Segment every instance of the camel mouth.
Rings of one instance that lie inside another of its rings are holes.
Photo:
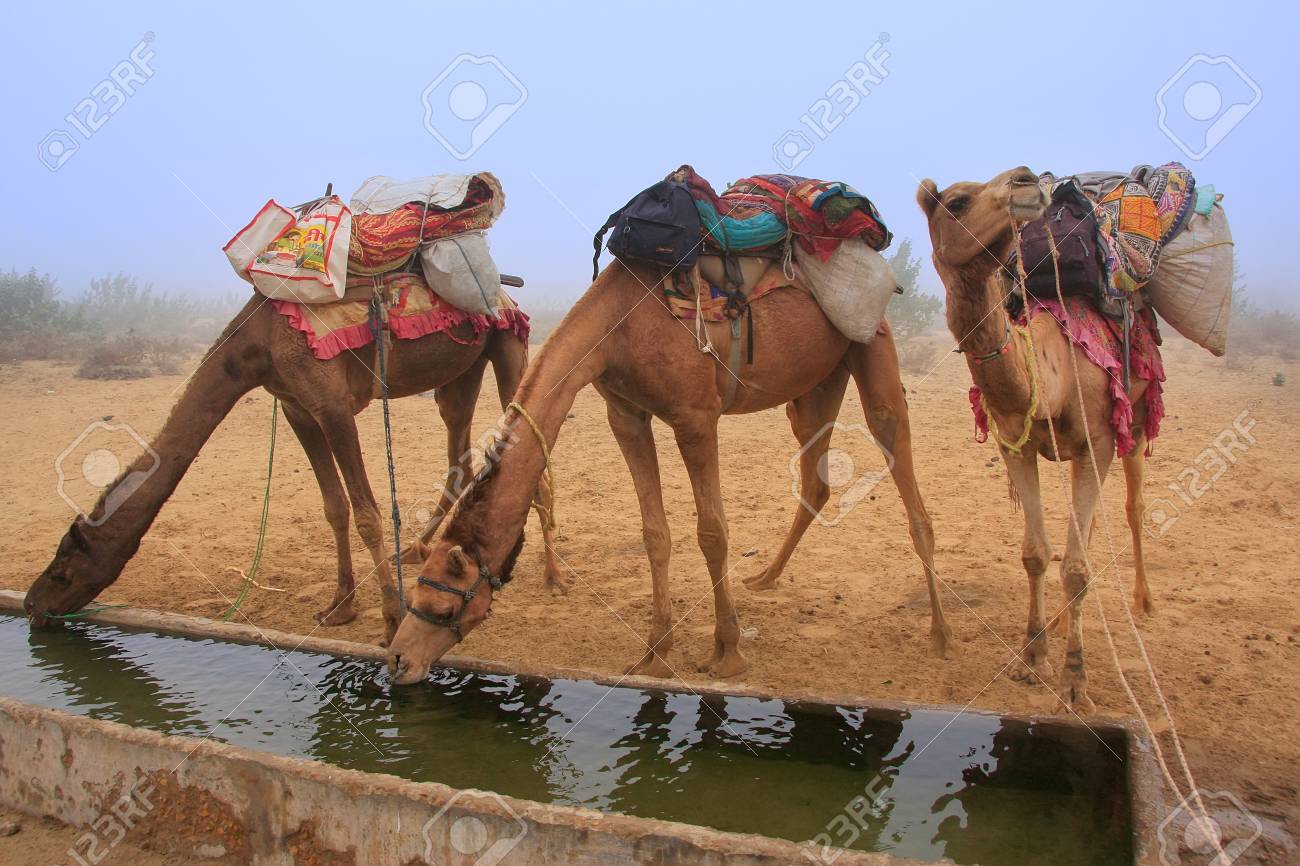
[[[1027,222],[1040,218],[1045,211],[1047,202],[1044,194],[1040,188],[1035,184],[1030,196],[1018,196],[1014,189],[1009,202],[1009,208],[1012,218],[1018,222]]]

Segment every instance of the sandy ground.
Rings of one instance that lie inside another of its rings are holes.
[[[973,443],[966,370],[958,358],[942,357],[930,374],[906,375],[921,485],[934,520],[947,609],[959,639],[955,658],[928,659],[928,601],[897,496],[888,479],[832,526],[813,524],[776,592],[754,593],[739,584],[777,551],[793,513],[790,465],[797,449],[781,410],[722,420],[723,478],[731,534],[733,579],[751,669],[739,679],[764,689],[800,688],[1025,712],[1053,712],[1057,700],[1046,687],[1027,687],[1008,678],[1025,628],[1026,582],[1019,560],[1020,514],[1013,513],[993,446]],[[1300,364],[1263,358],[1236,370],[1171,335],[1166,348],[1168,416],[1147,470],[1146,496],[1176,504],[1178,518],[1145,547],[1158,612],[1141,630],[1202,791],[1231,791],[1263,823],[1267,837],[1249,851],[1261,863],[1300,860],[1287,837],[1300,837],[1300,667],[1300,606],[1296,601],[1300,508]],[[563,601],[543,595],[536,523],[513,581],[495,604],[493,619],[469,637],[462,652],[486,658],[617,671],[639,656],[650,609],[649,575],[630,478],[607,425],[602,400],[591,388],[581,393],[555,451],[562,556],[577,586]],[[122,576],[101,600],[215,617],[236,594],[255,547],[272,400],[258,391],[243,400],[207,444]],[[56,461],[89,424],[109,414],[149,439],[163,423],[183,376],[108,383],[77,380],[67,366],[32,363],[0,370],[0,475],[5,481],[0,512],[8,529],[0,543],[0,586],[23,590],[46,564],[71,515],[57,491]],[[266,551],[259,580],[289,592],[253,591],[242,610],[253,623],[306,633],[332,592],[334,550],[310,467],[285,425],[281,422]],[[676,646],[667,660],[687,682],[702,679],[692,665],[711,649],[712,608],[706,569],[695,540],[691,491],[669,430],[656,423],[673,544],[673,582]],[[1159,730],[1166,730],[1121,607],[1116,577],[1132,580],[1121,473],[1114,467],[1105,500],[1117,561],[1102,527],[1094,535],[1090,556],[1105,571],[1100,593],[1116,637],[1119,660]],[[395,407],[399,495],[408,504],[431,494],[443,468],[444,434],[433,400],[409,398]],[[1085,627],[1091,694],[1102,716],[1132,716],[1091,597]],[[860,431],[861,407],[850,392],[836,439],[853,476],[883,468],[883,459]],[[1216,466],[1203,453],[1236,420],[1257,440],[1207,486]],[[362,617],[329,636],[375,641],[382,632],[374,577],[361,582]],[[374,406],[359,419],[377,493],[384,490],[381,416]],[[1042,472],[1054,542],[1062,549],[1067,516],[1055,467],[1047,463]],[[52,850],[76,837],[26,818],[22,835],[0,841],[0,859],[12,863],[13,842],[55,832]],[[496,393],[487,382],[475,424],[476,437],[498,416]],[[370,560],[357,538],[353,547],[358,579],[371,573]],[[67,459],[80,462],[104,431],[93,431]],[[128,452],[133,445],[119,433],[102,450]],[[1064,642],[1053,638],[1051,661],[1060,669]],[[1272,386],[1274,371],[1285,373],[1287,385]],[[1199,480],[1186,471],[1200,459]]]

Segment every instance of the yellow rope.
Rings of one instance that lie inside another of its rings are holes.
[[[981,401],[985,414],[989,421],[996,440],[1001,446],[1014,455],[1020,455],[1024,446],[1029,440],[1039,401],[1039,391],[1032,336],[1029,327],[1013,326],[1025,341],[1027,355],[1026,364],[1030,387],[1030,403],[1025,417],[1023,430],[1019,438],[1013,443],[1003,438],[992,413],[990,412],[986,396],[981,391]]]
[[[507,405],[507,410],[513,409],[525,420],[532,430],[539,443],[544,459],[541,482],[553,507],[555,491],[550,452],[546,439],[539,426],[523,406],[515,400]],[[544,530],[549,531],[554,530],[556,526],[553,510],[535,498],[532,504],[542,523]]]

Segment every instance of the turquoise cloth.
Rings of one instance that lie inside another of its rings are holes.
[[[718,245],[724,249],[739,251],[759,249],[781,242],[787,233],[787,228],[784,222],[773,213],[759,212],[746,219],[738,219],[728,216],[720,216],[712,203],[696,199],[695,203],[704,228]]]
[[[1195,212],[1202,215],[1208,215],[1212,212],[1217,196],[1214,185],[1210,184],[1198,185],[1196,188],[1196,199]]]

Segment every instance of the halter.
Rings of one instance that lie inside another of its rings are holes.
[[[479,574],[477,579],[468,589],[464,590],[427,578],[422,575],[418,578],[418,584],[443,592],[459,596],[463,601],[462,606],[453,616],[439,617],[424,613],[413,605],[408,608],[408,612],[423,621],[433,626],[447,628],[455,634],[458,643],[465,639],[459,625],[470,601],[474,598],[479,587],[486,580],[491,590],[501,589],[503,581],[493,574],[483,563],[476,551],[475,558]]]
[[[1009,353],[1012,337],[1012,331],[1011,326],[1007,323],[1002,344],[995,350],[987,354],[972,357],[973,363],[978,366],[997,359]],[[961,349],[959,345],[953,352],[964,354],[970,354],[967,350]]]

